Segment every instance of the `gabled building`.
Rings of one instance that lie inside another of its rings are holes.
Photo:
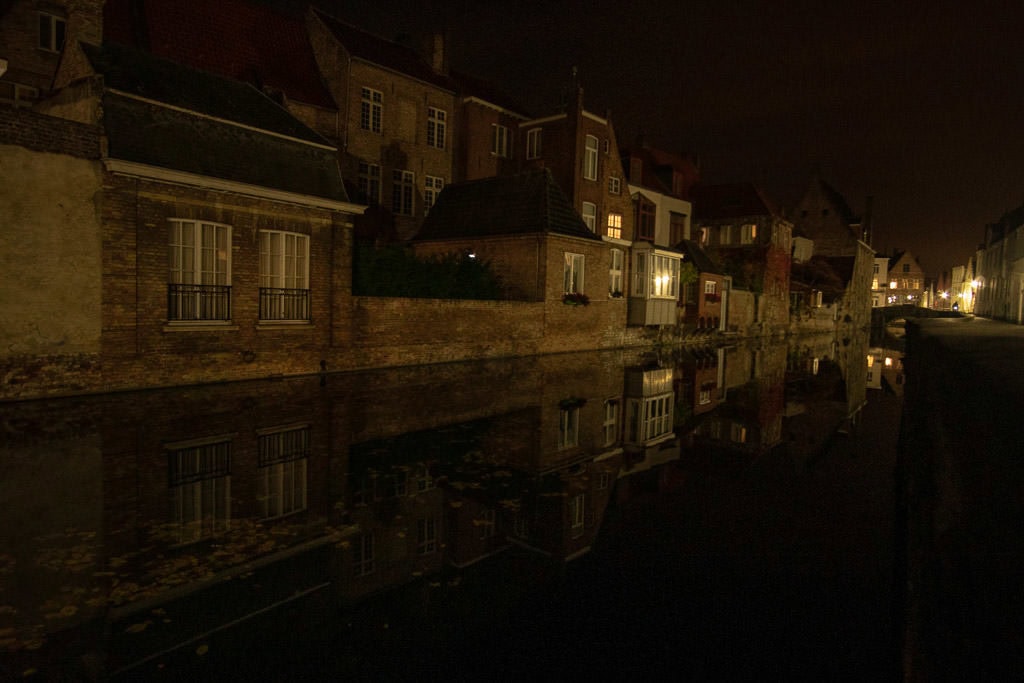
[[[789,320],[789,289],[793,226],[762,190],[749,183],[719,185],[695,185],[692,191],[695,220],[698,227],[694,237],[732,279],[733,288],[747,290],[755,295],[754,308],[747,317],[764,326],[776,327],[786,325]],[[734,310],[738,302],[734,296],[730,306]]]
[[[459,103],[454,178],[457,182],[516,173],[523,167],[524,161],[538,158],[543,152],[542,141],[538,134],[520,136],[519,124],[528,119],[521,106],[490,83],[462,73],[453,73],[452,78],[457,83]]]
[[[876,254],[873,260],[872,281],[871,289],[872,303],[872,307],[883,307],[888,305],[889,289],[890,291],[888,276],[889,269],[888,265],[889,261],[889,257],[880,254]]]
[[[852,211],[845,198],[834,188],[816,174],[793,213],[794,233],[813,240],[815,253],[824,256],[856,256],[858,241],[870,244],[871,238],[870,217],[871,197],[868,198],[866,213],[863,218]]]
[[[69,14],[66,1],[58,0],[43,3],[13,0],[0,3],[0,106],[30,107],[40,98],[48,95],[59,63],[68,30]],[[89,40],[99,42],[99,27],[97,23],[90,27],[75,26],[76,20],[71,18],[73,31],[80,36],[87,29],[92,35]]]
[[[679,322],[686,328],[707,331],[724,330],[729,291],[729,282],[722,270],[695,241],[686,239],[675,245],[682,252],[684,264],[691,264],[696,272],[696,279],[684,284],[680,304]]]
[[[889,289],[887,299],[888,305],[921,305],[925,289],[925,274],[916,258],[908,251],[894,250],[890,260],[890,265],[887,278]]]
[[[452,181],[454,169],[454,117],[457,107],[457,85],[447,74],[447,59],[443,37],[433,34],[422,50],[375,36],[317,10],[312,10],[306,23],[320,72],[340,110],[343,135],[341,169],[355,199],[371,206],[357,228],[357,237],[380,241],[407,240],[414,235],[442,189]]]

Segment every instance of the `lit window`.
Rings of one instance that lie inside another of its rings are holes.
[[[427,175],[425,177],[424,200],[424,214],[427,214],[436,202],[438,196],[443,188],[445,183],[443,178]]]
[[[227,321],[231,319],[231,274],[230,269],[231,239],[231,227],[226,225],[187,220],[173,219],[169,221],[169,276],[168,321]]]
[[[379,165],[360,162],[358,168],[358,186],[360,199],[368,204],[375,205],[380,203],[381,185],[381,169]]]
[[[427,132],[427,145],[433,147],[440,149],[444,149],[446,144],[446,111],[432,107],[428,107]]]
[[[259,320],[310,320],[310,294],[308,284],[309,236],[295,233],[265,230],[259,232],[260,256],[259,295]]]
[[[585,224],[592,232],[596,231],[597,213],[597,206],[593,203],[584,201],[582,204],[582,217]]]
[[[596,180],[598,176],[598,138],[588,135],[585,142],[584,171],[584,178],[590,180]]]
[[[584,268],[585,262],[584,255],[580,254],[566,252],[564,255],[564,263],[563,294],[582,294],[584,291]]]
[[[890,289],[896,289],[897,287],[897,283],[894,279],[893,281],[891,281],[889,285]]]
[[[507,127],[499,124],[492,124],[492,154],[499,157],[507,158],[509,155],[509,131]]]
[[[607,236],[612,238],[621,239],[622,235],[622,214],[618,213],[609,213],[607,217]]]
[[[361,101],[360,128],[376,133],[381,133],[382,129],[382,104],[383,94],[379,91],[364,87],[361,90]]]
[[[757,224],[744,224],[741,228],[741,244],[751,244],[756,240],[757,232]]]
[[[66,23],[63,18],[47,13],[39,13],[39,38],[38,47],[44,50],[54,52],[58,52],[64,47]]]
[[[704,284],[704,294],[716,294],[716,282],[712,280],[706,280]]]
[[[409,216],[413,215],[414,183],[414,172],[405,170],[393,170],[393,177],[392,200],[392,210],[395,214]]]
[[[681,262],[680,258],[675,258],[659,254],[652,254],[650,259],[651,273],[649,294],[651,298],[668,298],[675,299],[678,295],[678,285]]]
[[[541,157],[542,151],[542,129],[538,128],[534,128],[527,132],[526,145],[526,159],[536,159]]]

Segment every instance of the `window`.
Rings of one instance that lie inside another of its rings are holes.
[[[425,178],[424,201],[424,215],[428,213],[435,203],[439,194],[444,187],[444,178],[427,175]]]
[[[231,244],[231,227],[226,225],[189,220],[171,219],[169,223],[169,268],[168,321],[229,321],[231,316],[230,260]]]
[[[484,509],[481,513],[479,518],[473,522],[479,527],[479,537],[481,540],[491,538],[496,535],[496,513],[494,509]]]
[[[526,159],[537,159],[541,157],[542,151],[542,129],[538,128],[534,128],[527,132],[526,145]]]
[[[674,401],[672,393],[661,395],[644,399],[635,399],[631,401],[630,437],[633,442],[641,443],[671,433],[674,408]]]
[[[353,540],[352,544],[353,550],[353,566],[355,576],[364,576],[373,573],[374,569],[374,535],[371,533],[362,535]]]
[[[435,518],[420,519],[417,523],[417,541],[416,550],[417,554],[422,555],[430,554],[435,552],[437,544],[436,535],[436,523]]]
[[[0,102],[20,107],[30,107],[38,98],[38,89],[34,87],[7,81],[0,81]]]
[[[741,226],[741,244],[751,244],[756,240],[757,232],[757,225],[750,223]]]
[[[569,504],[569,516],[571,529],[574,537],[582,534],[585,526],[585,494],[581,493],[570,499]]]
[[[594,203],[584,201],[582,204],[582,217],[584,222],[592,232],[596,232],[597,208]]]
[[[873,266],[873,271],[875,275],[879,274],[879,264],[877,263],[876,262]]]
[[[584,255],[566,252],[564,255],[564,264],[563,293],[567,294],[584,293],[584,266],[585,262]]]
[[[361,200],[372,205],[380,204],[381,184],[381,170],[379,165],[360,162],[358,169],[358,187]]]
[[[177,526],[177,543],[190,543],[224,532],[230,528],[230,502],[231,442],[229,438],[169,446],[168,459],[169,486],[171,490],[172,516]]]
[[[617,176],[610,176],[609,179],[609,185],[608,190],[610,194],[617,195],[621,194],[621,179]]]
[[[585,142],[585,149],[583,175],[585,179],[592,180],[596,180],[598,176],[598,139],[593,136],[587,135]]]
[[[634,277],[633,290],[631,296],[640,297],[645,297],[647,290],[646,286],[647,282],[647,254],[642,252],[634,254]]]
[[[361,91],[361,103],[360,126],[363,130],[367,130],[378,134],[382,132],[382,102],[383,96],[381,92],[373,89],[364,87]]]
[[[699,405],[706,405],[711,403],[711,387],[702,385],[700,388],[698,402],[699,400]]]
[[[641,196],[638,201],[637,214],[637,238],[640,239],[653,241],[655,237],[656,213],[656,207],[654,203]]]
[[[905,273],[909,273],[910,271],[910,264],[906,263],[902,264],[902,272]]]
[[[446,141],[446,111],[428,106],[427,133],[427,145],[433,147],[440,149],[445,149]]]
[[[509,155],[509,131],[507,127],[499,124],[492,124],[492,154],[499,157],[507,158]]]
[[[669,220],[670,228],[670,245],[674,246],[678,245],[687,238],[687,215],[675,212],[670,212]]]
[[[610,474],[607,472],[600,472],[598,480],[598,490],[605,490],[609,487],[611,478]]]
[[[879,277],[875,276],[872,281],[872,289],[876,291],[879,287],[879,283],[878,278]]]
[[[275,518],[306,509],[307,500],[307,464],[310,451],[311,429],[308,425],[260,434],[258,441],[259,487],[257,497],[263,519]]]
[[[59,52],[63,47],[65,36],[66,21],[62,18],[51,14],[41,12],[39,15],[39,40],[38,45],[41,49],[53,52]]]
[[[392,210],[394,214],[409,216],[413,216],[414,180],[414,172],[405,170],[393,170],[393,177],[392,200]]]
[[[708,245],[709,243],[710,230],[708,226],[701,226],[699,229],[699,241],[701,245]]]
[[[610,256],[609,281],[609,294],[613,296],[622,296],[623,292],[623,270],[624,254],[622,250],[618,249],[610,249]]]
[[[612,238],[621,239],[622,235],[622,214],[612,212],[608,214],[607,221],[607,236]]]
[[[653,253],[650,258],[651,271],[650,286],[650,298],[677,298],[681,259]]]
[[[579,410],[578,406],[569,408],[560,409],[559,420],[558,450],[561,450],[579,445],[578,444]]]
[[[295,233],[264,230],[259,232],[260,252],[259,301],[259,320],[310,320],[310,300],[308,282],[309,236]]]
[[[731,225],[721,225],[720,228],[720,244],[725,245],[729,244],[731,241]]]
[[[606,138],[602,140],[602,145],[603,153],[607,156],[610,152],[610,140]]]
[[[604,406],[604,446],[612,446],[618,439],[619,409],[620,405],[617,399],[606,400]]]
[[[423,493],[435,489],[436,485],[427,465],[423,464],[418,467],[415,475],[416,481],[416,489],[417,493]]]

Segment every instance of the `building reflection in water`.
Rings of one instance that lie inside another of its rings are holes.
[[[433,366],[284,381],[270,381],[6,405],[2,431],[0,495],[6,507],[0,542],[0,635],[10,657],[3,674],[116,675],[152,663],[175,649],[201,647],[205,637],[308,597],[340,611],[418,580],[438,585],[440,577],[512,554],[552,566],[579,558],[593,547],[611,507],[641,490],[672,485],[681,461],[726,452],[746,459],[782,445],[805,456],[857,413],[884,357],[868,354],[866,341],[827,339],[772,345],[679,349],[659,361],[625,352]]]

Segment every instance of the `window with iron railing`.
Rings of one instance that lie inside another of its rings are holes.
[[[168,321],[229,321],[231,317],[231,227],[226,225],[192,220],[170,219],[169,224],[169,256]]]
[[[260,247],[259,319],[263,321],[307,321],[311,319],[310,294],[308,287],[309,236],[290,232],[264,230],[259,233]]]

